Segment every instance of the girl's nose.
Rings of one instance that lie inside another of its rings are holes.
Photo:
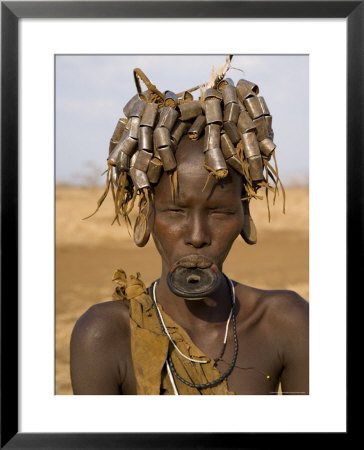
[[[189,217],[186,229],[185,240],[186,245],[194,246],[192,247],[197,248],[202,248],[206,246],[210,245],[211,241],[210,233],[208,227],[207,221],[202,216],[202,214],[196,213],[191,213],[190,217]]]

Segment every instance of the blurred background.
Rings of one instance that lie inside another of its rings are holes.
[[[160,275],[160,261],[152,240],[143,248],[136,247],[125,226],[111,225],[113,214],[112,201],[108,197],[99,212],[87,221],[81,219],[93,212],[104,189],[105,177],[100,175],[106,168],[109,141],[119,117],[124,117],[123,107],[136,92],[132,69],[140,67],[159,90],[179,92],[208,81],[212,70],[225,62],[226,55],[57,55],[55,59],[56,213],[56,369],[55,394],[72,394],[69,372],[69,343],[72,329],[77,319],[93,304],[111,299],[114,286],[111,279],[116,268],[122,268],[129,274],[141,272],[143,281],[148,285]],[[234,55],[231,70],[226,74],[236,82],[241,78],[256,82],[272,113],[279,173],[286,191],[286,213],[282,213],[283,205],[282,196],[277,197],[275,206],[271,206],[271,221],[269,222],[265,201],[252,200],[251,212],[258,229],[258,244],[249,247],[240,237],[235,243],[223,270],[236,281],[261,288],[295,290],[308,301],[308,237],[309,217],[308,186],[309,164],[308,156],[309,130],[309,60],[307,55]]]

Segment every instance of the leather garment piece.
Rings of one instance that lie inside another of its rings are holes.
[[[163,334],[153,302],[144,284],[140,278],[140,274],[128,278],[123,270],[119,269],[115,273],[113,279],[118,285],[112,298],[124,301],[129,307],[131,351],[137,387],[137,395],[174,395],[172,385],[167,373],[165,363],[170,350],[173,363],[178,374],[185,379],[195,384],[203,384],[218,379],[221,375],[218,369],[214,366],[214,359],[205,364],[191,362],[179,355],[170,342],[168,336]],[[162,306],[158,305],[162,314],[165,324],[172,338],[182,353],[194,359],[204,361],[208,359],[203,353],[192,341],[184,329],[177,324],[169,315],[164,312]],[[178,391],[179,395],[235,395],[228,388],[227,381],[223,380],[220,384],[214,387],[202,389],[197,389],[189,386],[175,378],[174,381]]]

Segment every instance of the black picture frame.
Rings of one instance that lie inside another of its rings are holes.
[[[19,52],[18,23],[21,18],[175,18],[218,18],[347,18],[347,199],[347,300],[357,292],[361,292],[359,281],[364,273],[363,252],[363,196],[364,100],[364,1],[203,1],[190,2],[187,9],[184,1],[167,2],[161,1],[94,1],[90,2],[72,1],[7,1],[1,2],[1,443],[1,448],[12,449],[79,449],[196,448],[252,448],[271,448],[276,437],[281,448],[296,441],[298,437],[296,433],[122,433],[18,433],[18,426],[18,266],[18,133],[18,56]],[[347,412],[347,433],[337,433],[336,442],[349,439],[349,411]],[[307,444],[312,437],[312,433],[305,433],[299,436],[300,444]],[[321,435],[327,444],[327,436],[323,433],[315,433],[316,444]],[[348,356],[352,348],[348,342]]]

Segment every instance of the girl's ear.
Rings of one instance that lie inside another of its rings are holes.
[[[144,198],[141,199],[139,206],[139,212],[135,222],[134,229],[134,240],[135,244],[139,247],[144,247],[147,243],[149,239],[151,231],[152,225],[152,220],[153,212],[154,208],[152,203]]]
[[[256,244],[257,240],[257,233],[255,225],[253,220],[251,217],[249,207],[249,201],[246,200],[242,201],[242,202],[244,213],[244,223],[241,231],[240,234],[247,244],[251,245]]]

